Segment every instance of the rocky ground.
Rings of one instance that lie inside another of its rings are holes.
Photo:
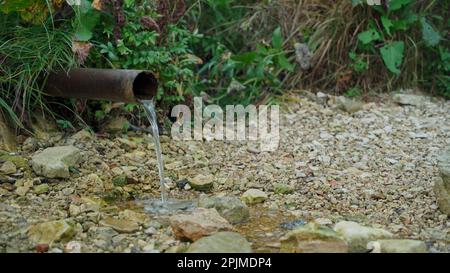
[[[361,103],[342,98],[305,93],[285,97],[281,122],[281,143],[276,152],[261,152],[257,143],[216,141],[207,142],[193,141],[176,142],[165,136],[161,137],[167,177],[167,187],[171,198],[194,201],[200,208],[168,215],[157,215],[145,209],[145,200],[159,198],[158,175],[152,138],[141,132],[129,132],[125,134],[91,134],[84,130],[68,137],[44,127],[34,138],[25,139],[17,153],[0,152],[0,252],[199,252],[216,251],[269,252],[406,252],[449,252],[450,223],[443,207],[448,202],[445,183],[450,184],[447,177],[439,173],[438,155],[450,146],[450,102],[415,96],[398,96],[380,103]],[[436,187],[437,195],[433,189],[436,179],[443,179],[442,187]]]

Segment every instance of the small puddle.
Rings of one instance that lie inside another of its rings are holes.
[[[272,211],[259,206],[257,207],[250,207],[250,213],[251,217],[249,222],[239,224],[235,226],[237,232],[238,232],[247,238],[252,244],[253,251],[259,253],[263,253],[271,252],[269,253],[279,252],[280,248],[280,238],[288,232],[290,232],[285,223],[298,222],[293,215],[279,211]]]
[[[193,210],[196,206],[196,202],[184,200],[170,199],[163,201],[159,199],[149,199],[145,200],[140,200],[135,202],[142,204],[144,211],[150,214],[157,215],[168,215],[173,214],[179,212],[184,212]]]

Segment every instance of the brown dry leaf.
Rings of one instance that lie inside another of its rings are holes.
[[[104,10],[103,9],[102,1],[100,0],[94,0],[92,3],[92,8],[96,9],[100,11]]]
[[[93,45],[90,43],[89,42],[73,41],[72,46],[72,51],[75,55],[78,63],[83,64],[86,60],[89,54],[90,50]]]

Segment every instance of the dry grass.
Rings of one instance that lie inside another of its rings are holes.
[[[263,38],[264,29],[272,29],[276,26],[280,25],[286,38],[285,45],[287,50],[292,50],[295,42],[307,43],[313,54],[311,70],[294,73],[284,80],[287,88],[303,88],[332,91],[336,93],[341,93],[354,86],[359,86],[362,90],[379,92],[390,91],[398,86],[407,87],[415,87],[422,76],[425,56],[423,56],[415,41],[420,41],[421,37],[420,29],[397,34],[392,39],[403,40],[406,46],[401,76],[396,76],[388,72],[379,54],[367,54],[363,56],[369,65],[369,69],[361,74],[356,74],[350,67],[349,53],[357,48],[358,41],[357,34],[366,30],[370,19],[375,19],[379,22],[379,16],[371,7],[365,6],[353,7],[350,0],[339,0],[335,1],[323,0],[281,0],[267,4],[257,3],[253,8],[252,24],[260,28],[258,39],[250,39],[254,41]],[[414,8],[418,11],[431,11],[439,7],[437,1],[417,1]]]

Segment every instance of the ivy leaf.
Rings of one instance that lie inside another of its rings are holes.
[[[380,50],[381,55],[385,64],[388,69],[388,70],[397,75],[399,75],[401,71],[399,69],[403,61],[404,51],[404,43],[401,41],[395,41],[397,42],[392,42],[382,47]]]
[[[441,39],[441,37],[438,31],[435,30],[427,21],[425,17],[423,18],[421,18],[422,30],[422,36],[424,41],[426,45],[432,47],[438,45]]]
[[[272,43],[273,47],[277,49],[281,49],[283,45],[283,41],[281,33],[281,30],[279,26],[278,29],[277,27],[273,33],[272,38]]]
[[[391,35],[391,27],[395,26],[394,25],[392,21],[386,16],[382,15],[384,16],[381,16],[381,21],[384,28],[386,32],[390,37]]]
[[[381,38],[381,37],[378,31],[373,28],[370,29],[359,34],[358,37],[359,41],[361,41],[364,45],[368,44],[373,41],[380,40]]]

